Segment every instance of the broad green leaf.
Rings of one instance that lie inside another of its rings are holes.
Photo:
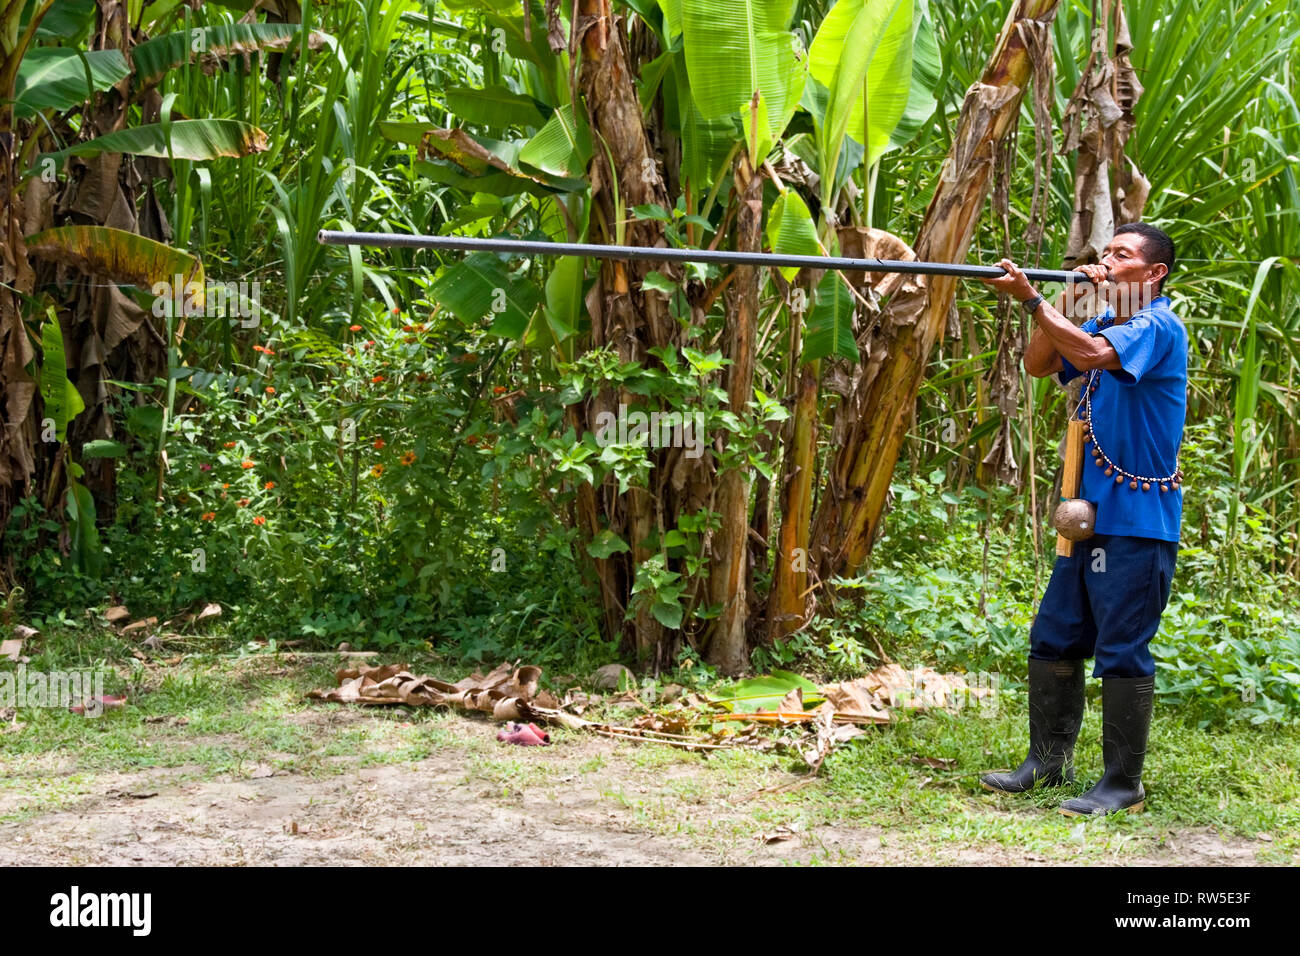
[[[638,99],[644,112],[649,110],[657,93],[671,70],[674,53],[666,52],[661,54],[642,66],[637,86],[638,90]]]
[[[19,65],[15,83],[15,110],[18,116],[27,116],[44,109],[67,110],[88,100],[93,92],[107,90],[127,76],[131,71],[123,54],[117,50],[92,51],[81,54],[74,50],[58,47],[36,47],[29,50]]]
[[[693,99],[704,119],[737,119],[756,92],[762,93],[771,139],[779,139],[798,105],[806,72],[806,59],[797,52],[797,38],[788,30],[797,0],[680,0],[685,59]]]
[[[515,126],[535,128],[543,125],[544,118],[534,99],[498,86],[481,89],[462,87],[453,87],[445,89],[443,94],[447,103],[458,117],[467,121],[499,129]]]
[[[265,132],[245,122],[225,119],[176,120],[166,128],[162,123],[130,128],[107,134],[58,152],[44,155],[60,163],[69,156],[89,157],[104,153],[119,153],[196,161],[207,161],[221,157],[238,157],[264,151],[268,148],[268,137]],[[170,151],[167,137],[170,131]]]
[[[579,109],[576,122],[572,106],[557,108],[539,132],[521,148],[518,157],[520,161],[552,175],[562,177],[579,178],[584,176],[592,153],[592,143],[585,115]]]
[[[581,319],[582,299],[585,261],[584,257],[565,256],[555,259],[545,286],[545,304],[534,315],[524,341],[525,347],[543,349],[558,346],[566,360],[572,357],[572,346],[565,347],[564,343],[576,334]]]
[[[475,324],[488,317],[492,318],[491,333],[513,339],[523,335],[540,298],[540,294],[533,284],[510,277],[500,259],[495,254],[479,252],[446,269],[430,288],[430,296],[467,324]]]
[[[672,222],[672,215],[659,204],[652,203],[650,204],[640,204],[631,207],[631,211],[637,218],[654,220],[664,222]]]
[[[665,85],[665,103],[668,123],[681,130],[682,142],[682,177],[702,194],[721,176],[725,175],[724,163],[741,132],[736,116],[707,120],[700,112],[691,95],[691,88],[684,54],[679,52],[673,55],[673,83]]]
[[[860,356],[853,332],[854,299],[838,274],[829,270],[821,280],[816,291],[816,300],[806,324],[802,361],[809,362],[836,355],[857,363]]]
[[[97,8],[96,0],[57,0],[44,16],[35,32],[35,40],[54,40],[70,48],[79,46],[93,25]],[[26,16],[22,27],[27,28]],[[27,4],[29,14],[32,5]]]
[[[525,32],[521,3],[507,1],[495,10],[484,13],[480,1],[473,5],[479,9],[475,12],[482,15],[485,31],[494,43],[500,38],[504,39],[505,52],[517,60],[531,65],[540,75],[539,89],[552,90],[557,89],[556,78],[559,59],[548,47],[546,19],[541,16],[531,16],[531,36]],[[530,2],[529,9],[539,15],[542,11],[542,5]],[[567,77],[561,83],[567,87]]]
[[[26,238],[28,254],[74,266],[84,272],[149,289],[161,282],[175,285],[179,275],[187,287],[191,285],[197,287],[196,304],[203,305],[204,270],[200,260],[186,252],[126,231],[103,226],[63,226],[42,231]]]
[[[915,26],[913,38],[911,83],[906,107],[890,138],[890,148],[899,148],[911,141],[933,116],[937,103],[934,94],[937,90],[942,73],[941,54],[925,0],[917,0],[915,12]]]
[[[670,279],[657,271],[651,271],[646,275],[642,281],[642,285],[643,289],[656,291],[671,295],[679,290],[679,286]]]
[[[679,602],[657,599],[651,607],[651,614],[659,623],[671,629],[680,628],[684,614],[684,610]]]
[[[621,553],[630,551],[628,544],[612,531],[608,529],[604,529],[594,536],[592,540],[586,547],[588,554],[595,558],[604,560],[616,553]]]
[[[92,577],[97,577],[102,570],[103,552],[96,526],[96,512],[93,497],[87,488],[70,475],[66,498],[66,510],[69,520],[69,540],[71,556],[76,565]]]
[[[74,384],[67,376],[66,356],[60,324],[52,306],[47,311],[47,320],[42,327],[41,339],[43,355],[40,373],[40,391],[44,406],[44,415],[54,420],[56,440],[65,442],[67,426],[84,408],[84,403]]]
[[[733,712],[749,712],[763,710],[774,710],[788,693],[797,687],[802,689],[804,705],[820,702],[822,698],[819,687],[800,675],[777,669],[769,674],[739,681],[720,689],[715,700]]]
[[[585,269],[585,258],[576,256],[566,256],[556,259],[546,283],[546,319],[556,342],[563,342],[575,334],[581,321],[583,305],[583,285]]]
[[[82,448],[82,456],[86,458],[116,458],[123,457],[126,453],[126,447],[120,443],[107,439],[97,439],[85,443]]]
[[[818,132],[822,171],[836,166],[845,134],[867,146],[866,164],[871,165],[887,149],[890,137],[907,104],[910,89],[913,16],[913,0],[840,0],[822,21],[809,52],[809,74],[826,88],[828,95],[824,122]],[[827,184],[822,187],[824,197],[831,187]]]
[[[676,37],[681,35],[683,27],[682,22],[683,18],[682,9],[683,0],[657,0],[664,16],[664,24],[666,37],[670,42]]]
[[[296,42],[301,30],[300,24],[236,23],[176,31],[141,43],[132,49],[132,59],[136,70],[135,81],[138,85],[148,86],[157,82],[169,71],[201,57],[226,57],[236,54],[247,54],[260,50],[283,51]],[[319,49],[331,40],[328,36],[313,31],[308,40],[309,49]]]
[[[818,239],[815,225],[810,212],[803,199],[794,190],[788,190],[779,196],[770,211],[767,228],[767,238],[770,250],[774,253],[793,255],[826,255]],[[779,270],[787,282],[792,281],[799,270],[794,267],[784,267]]]

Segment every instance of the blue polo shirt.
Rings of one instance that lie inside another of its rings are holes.
[[[1063,369],[1056,378],[1062,385],[1082,374],[1087,374],[1076,417],[1085,416],[1084,398],[1091,394],[1093,434],[1108,457],[1127,472],[1146,477],[1165,477],[1174,472],[1186,418],[1188,335],[1180,319],[1171,311],[1169,297],[1157,296],[1149,306],[1116,326],[1112,308],[1082,324],[1082,331],[1105,337],[1115,349],[1123,368],[1083,373],[1062,356]],[[1129,488],[1128,478],[1119,484],[1094,463],[1092,442],[1086,443],[1080,496],[1097,505],[1096,533],[1179,541],[1182,506],[1182,489],[1162,493],[1153,481],[1149,491]],[[1089,380],[1097,385],[1096,391],[1088,392]]]

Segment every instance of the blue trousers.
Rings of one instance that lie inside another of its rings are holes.
[[[1178,547],[1177,543],[1150,538],[1097,534],[1075,544],[1072,557],[1057,556],[1052,574],[1031,629],[1029,658],[1044,660],[1074,660],[1095,657],[1094,678],[1153,676],[1156,667],[1148,649],[1170,595]]]

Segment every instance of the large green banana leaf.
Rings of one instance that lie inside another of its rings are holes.
[[[822,84],[828,92],[825,119],[818,132],[821,170],[836,168],[845,135],[852,136],[867,147],[866,164],[873,164],[889,146],[890,138],[907,105],[911,88],[912,62],[913,0],[839,0],[821,23],[809,53],[809,74]],[[823,197],[828,199],[829,183],[823,187]]]
[[[589,127],[583,110],[565,106],[557,109],[538,133],[521,148],[518,157],[521,162],[554,176],[578,179],[583,176],[592,154],[592,144]]]
[[[484,88],[452,87],[444,91],[444,98],[457,117],[466,121],[498,129],[516,126],[535,128],[542,126],[545,120],[535,100],[527,95],[514,93],[500,86]]]
[[[815,223],[807,206],[801,197],[792,190],[787,190],[778,197],[768,214],[767,237],[770,250],[774,253],[794,255],[825,255],[825,251],[818,240]],[[800,269],[793,267],[783,267],[780,271],[787,282],[792,280]]]
[[[518,338],[526,331],[532,314],[541,298],[540,291],[531,283],[510,277],[499,257],[490,253],[478,252],[447,268],[430,288],[430,297],[468,325],[477,323],[488,317],[492,318],[491,333],[507,338]]]
[[[806,73],[806,60],[797,49],[798,40],[788,29],[797,0],[680,0],[685,57],[692,97],[704,119],[740,118],[748,108],[754,93],[762,93],[768,136],[773,141],[781,136],[798,105]],[[756,166],[764,157],[760,155],[751,158]]]
[[[130,74],[130,69],[123,54],[117,50],[92,51],[84,53],[60,47],[35,47],[28,51],[19,65],[15,85],[15,113],[20,116],[27,116],[44,109],[66,110],[84,102],[95,92],[108,89]]]
[[[93,26],[97,7],[96,0],[57,0],[45,14],[35,32],[34,37],[36,41],[55,41],[69,48],[74,48],[80,45]],[[25,31],[28,25],[33,5],[28,3],[24,11],[21,30]]]
[[[132,49],[132,58],[136,72],[136,84],[148,86],[160,80],[167,72],[199,57],[211,56],[220,58],[262,50],[285,50],[295,41],[301,29],[299,24],[235,23],[177,31],[143,42]],[[308,39],[309,49],[319,49],[329,39],[323,34],[313,32]]]
[[[714,119],[704,118],[693,99],[684,53],[679,51],[670,55],[672,82],[665,84],[665,115],[670,126],[679,130],[682,142],[682,178],[696,190],[697,195],[710,188],[719,175],[724,173],[722,166],[739,136],[740,129],[733,116]]]
[[[120,153],[183,160],[206,161],[222,157],[239,157],[268,149],[268,137],[265,132],[246,122],[226,119],[177,120],[169,124],[153,124],[125,129],[104,135],[61,151],[44,155],[60,163],[69,156],[89,157],[104,153]]]
[[[65,442],[67,425],[84,409],[84,403],[78,391],[67,375],[66,356],[60,324],[54,310],[51,306],[47,311],[47,319],[41,329],[41,340],[43,356],[39,374],[40,392],[44,406],[44,416],[54,421],[56,441]]]
[[[937,104],[934,93],[938,88],[942,72],[941,54],[928,8],[928,0],[916,0],[912,52],[912,69],[911,84],[906,107],[890,138],[890,149],[902,147],[912,140],[933,115]]]
[[[835,355],[857,362],[860,356],[853,332],[854,299],[841,279],[834,271],[827,271],[816,289],[816,300],[806,325],[802,361],[808,362]]]

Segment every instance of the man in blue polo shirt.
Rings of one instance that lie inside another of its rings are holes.
[[[1165,232],[1142,222],[1119,226],[1098,264],[1080,267],[1109,306],[1079,327],[1046,302],[1011,260],[1001,260],[1008,275],[985,283],[1018,299],[1037,324],[1024,356],[1025,370],[1037,378],[1052,375],[1063,385],[1083,374],[1083,391],[1071,415],[1088,423],[1080,496],[1096,506],[1095,535],[1075,545],[1072,557],[1058,556],[1030,634],[1029,667],[1030,750],[1017,770],[981,775],[986,790],[1021,793],[1036,785],[1058,786],[1073,781],[1073,751],[1084,709],[1084,660],[1095,656],[1094,676],[1102,679],[1104,776],[1093,788],[1059,807],[1070,816],[1141,810],[1146,799],[1141,777],[1152,712],[1155,665],[1148,648],[1169,597],[1179,539],[1182,497],[1178,456],[1186,416],[1188,336],[1162,289],[1175,260],[1174,245]]]

